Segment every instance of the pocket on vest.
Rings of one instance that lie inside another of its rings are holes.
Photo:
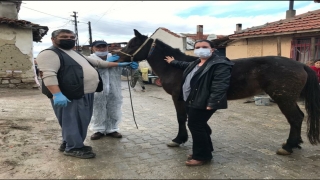
[[[69,99],[71,100],[72,99],[79,99],[83,97],[84,95],[84,89],[83,85],[79,84],[74,85],[72,84],[64,84],[64,83],[59,85],[62,93]]]

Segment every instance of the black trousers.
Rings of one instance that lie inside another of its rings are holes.
[[[207,122],[216,110],[197,109],[188,107],[185,109],[187,110],[188,120],[188,126],[192,136],[193,140],[193,144],[192,148],[193,152],[192,159],[199,160],[199,161],[210,160],[213,158],[212,155],[213,147],[210,135],[211,135],[212,131],[210,127],[207,123]]]

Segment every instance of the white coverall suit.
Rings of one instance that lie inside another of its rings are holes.
[[[89,129],[95,133],[98,132],[105,134],[113,133],[114,132],[119,131],[118,125],[121,121],[122,115],[121,107],[122,109],[123,98],[121,88],[121,74],[123,67],[110,67],[112,68],[98,69],[99,73],[103,82],[103,92],[95,92],[94,96],[93,113],[90,124]],[[89,57],[105,61],[96,55],[92,53]],[[113,55],[110,52],[107,57],[107,58]]]

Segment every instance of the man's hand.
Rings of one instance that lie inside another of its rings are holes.
[[[130,65],[131,68],[135,70],[136,69],[140,66],[139,65],[137,62],[132,62]]]
[[[113,56],[108,57],[106,61],[111,62],[113,62],[119,60],[120,57],[119,56],[115,54],[116,55],[111,55]]]
[[[67,102],[72,102],[64,96],[61,92],[60,92],[53,94],[54,98],[53,96],[54,106],[62,107],[66,107],[67,106]]]

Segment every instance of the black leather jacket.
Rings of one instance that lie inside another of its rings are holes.
[[[221,57],[215,54],[213,54],[197,71],[192,78],[190,82],[191,90],[189,95],[186,101],[186,104],[188,107],[200,109],[206,109],[206,107],[210,107],[213,109],[227,109],[227,98],[226,94],[229,86],[231,75],[232,67],[235,64],[225,57]],[[182,87],[185,81],[186,77],[192,70],[200,61],[200,58],[192,62],[186,62],[182,61],[174,60],[170,63],[173,66],[184,70],[180,93],[179,100],[183,100],[183,96]]]

